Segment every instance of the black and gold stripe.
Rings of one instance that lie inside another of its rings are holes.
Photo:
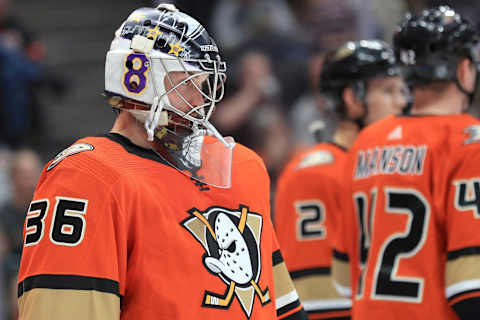
[[[18,284],[18,296],[19,298],[26,292],[36,288],[53,289],[91,290],[94,290],[106,293],[114,294],[121,298],[118,282],[109,279],[72,275],[42,274],[28,277]]]
[[[280,250],[276,250],[272,255],[273,274],[274,280],[277,315],[279,319],[293,319],[298,320],[303,319],[307,320],[307,315],[302,307],[286,266]]]
[[[18,292],[19,320],[61,320],[65,319],[74,320],[81,320],[85,319],[94,320],[116,320],[120,319],[121,301],[122,296],[119,291],[119,282],[108,279],[73,275],[65,275],[43,274],[29,277],[20,282],[18,286]]]
[[[447,252],[446,275],[447,298],[451,299],[453,297],[473,289],[475,290],[479,290],[478,283],[480,283],[480,268],[478,267],[480,264],[480,247],[476,246],[471,247],[467,247],[452,251]]]
[[[473,247],[468,247],[456,250],[450,251],[447,254],[447,260],[454,260],[464,256],[479,255],[480,255],[480,246],[471,246]]]
[[[305,277],[320,275],[331,275],[331,268],[329,267],[312,267],[314,268],[309,268],[301,269],[289,272],[292,279],[293,280]]]

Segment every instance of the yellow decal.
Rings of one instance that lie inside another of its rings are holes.
[[[147,38],[148,38],[152,37],[155,42],[157,38],[157,37],[163,33],[158,29],[158,25],[153,28],[149,28],[148,31]]]
[[[180,47],[180,42],[178,42],[175,44],[169,43],[170,49],[168,53],[168,54],[172,53],[176,55],[178,57],[181,51],[184,51],[184,49]]]
[[[142,14],[138,12],[135,13],[133,13],[128,19],[128,21],[134,21],[139,22],[144,18],[146,17]]]

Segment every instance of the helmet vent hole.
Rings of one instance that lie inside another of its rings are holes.
[[[163,47],[167,46],[167,41],[165,39],[159,38],[157,39],[158,47],[162,48],[160,47]]]
[[[127,65],[125,66],[129,69],[132,69],[133,67],[133,62],[131,60],[127,60],[125,65]]]
[[[146,26],[150,26],[152,24],[151,20],[148,19],[144,21],[143,25]]]
[[[137,89],[139,84],[137,82],[133,81],[132,80],[129,84],[130,88],[134,90],[135,90]]]

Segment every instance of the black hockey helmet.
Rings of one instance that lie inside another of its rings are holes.
[[[344,111],[344,105],[342,97],[342,92],[344,88],[351,86],[359,99],[364,101],[366,93],[366,81],[374,78],[385,77],[401,76],[402,72],[400,67],[397,63],[393,50],[387,43],[379,40],[363,40],[356,42],[349,41],[338,48],[327,53],[323,65],[320,75],[319,91],[341,116]]]
[[[394,47],[398,60],[407,67],[405,75],[408,84],[413,87],[439,81],[455,81],[460,89],[471,96],[474,92],[468,92],[459,85],[456,74],[459,59],[463,57],[469,57],[480,71],[480,60],[478,49],[479,35],[472,24],[448,6],[440,6],[432,9],[425,10],[418,15],[407,13],[402,23],[398,26],[393,38]]]

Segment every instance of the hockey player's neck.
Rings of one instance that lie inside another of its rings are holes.
[[[121,112],[118,116],[111,131],[112,133],[116,133],[122,135],[128,139],[134,144],[143,148],[150,149],[151,147],[147,139],[145,131],[139,122],[132,116],[127,112]]]
[[[352,121],[340,121],[337,126],[337,128],[333,137],[333,142],[347,149],[349,149],[355,139],[359,133],[360,129],[358,125]]]
[[[465,94],[460,92],[457,88],[447,87],[444,91],[430,90],[415,90],[415,100],[412,108],[411,113],[415,115],[439,115],[460,114],[466,109],[468,102],[468,98]]]

